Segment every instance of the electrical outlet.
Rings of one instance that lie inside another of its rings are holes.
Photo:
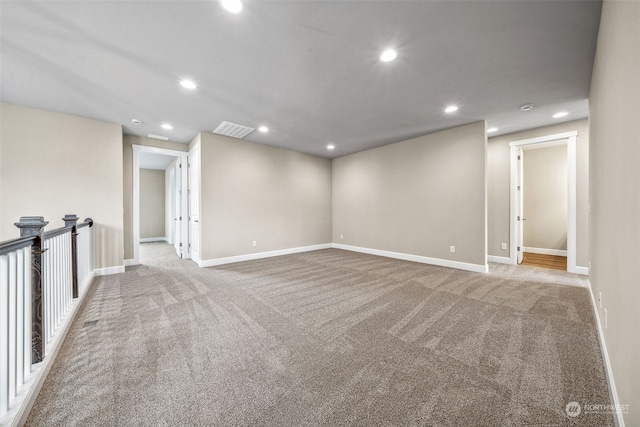
[[[257,242],[255,241],[253,241],[252,246],[255,247],[257,246]]]
[[[598,303],[599,301],[599,307],[601,310],[602,306],[602,294],[603,293],[599,292]]]
[[[501,249],[503,250],[507,250],[507,243],[502,243],[501,245]]]
[[[604,310],[604,319],[605,329],[608,328],[608,315],[606,307]]]
[[[450,246],[450,251],[451,253],[455,253],[455,246]]]
[[[344,237],[343,234],[340,234],[340,238],[341,240],[345,238]]]

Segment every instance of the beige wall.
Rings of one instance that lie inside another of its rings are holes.
[[[486,147],[485,122],[467,125],[335,159],[333,163],[333,242],[341,244],[481,265],[486,265],[485,153]],[[448,252],[451,245],[456,246],[456,253]]]
[[[563,250],[567,250],[568,185],[567,144],[543,148],[523,150],[523,182],[524,222],[523,243],[524,247],[533,248]]]
[[[629,413],[623,416],[627,426],[640,426],[640,314],[640,282],[637,268],[640,255],[640,135],[638,100],[640,96],[640,2],[604,1],[590,93],[591,167],[591,260],[590,281],[595,297],[602,293],[602,308],[598,308],[598,315],[604,322],[604,310],[607,309],[608,325],[603,331],[621,404],[630,404]]]
[[[165,172],[162,170],[140,169],[140,238],[152,238],[165,237]]]
[[[201,192],[200,225],[202,238],[200,257],[205,260],[260,252],[331,243],[331,160],[209,133],[201,133]],[[252,246],[253,241],[257,241],[257,247]]]
[[[43,216],[49,222],[48,231],[65,225],[61,218],[66,214],[76,214],[83,219],[90,216],[95,222],[95,268],[103,268],[123,265],[122,176],[122,130],[121,125],[1,103],[0,110],[1,121],[0,184],[2,199],[0,205],[0,240],[18,237],[20,232],[12,225],[22,216],[32,215]]]
[[[577,151],[577,223],[576,235],[577,251],[576,258],[578,266],[588,267],[589,253],[589,127],[588,119],[583,119],[496,137],[489,139],[487,153],[488,225],[488,254],[494,256],[509,257],[510,235],[509,229],[510,225],[509,211],[510,185],[509,142],[573,131],[579,131],[576,139]],[[507,250],[501,250],[501,243],[507,243]]]
[[[123,213],[124,219],[124,259],[133,259],[133,152],[132,145],[139,145],[155,147],[180,151],[187,151],[188,148],[186,144],[175,143],[168,141],[163,141],[139,136],[125,135],[122,138],[123,178],[123,201],[124,209]]]

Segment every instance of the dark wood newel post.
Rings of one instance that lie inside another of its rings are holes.
[[[72,294],[73,298],[78,298],[78,279],[77,256],[77,222],[79,218],[74,214],[68,214],[63,218],[62,218],[65,223],[65,227],[72,226],[71,237],[71,245],[72,253],[71,251],[72,271]]]
[[[35,236],[31,250],[31,287],[32,309],[32,352],[31,363],[38,363],[42,361],[44,357],[43,314],[43,305],[42,284],[43,280],[42,267],[42,254],[47,250],[43,248],[44,236],[44,227],[49,223],[40,216],[31,216],[29,217],[21,217],[19,222],[13,224],[19,228],[21,237]]]

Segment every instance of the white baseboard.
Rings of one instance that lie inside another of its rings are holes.
[[[50,344],[50,348],[46,356],[42,362],[32,365],[32,373],[29,379],[23,385],[24,392],[17,396],[12,403],[13,408],[0,420],[0,425],[5,426],[20,426],[24,425],[31,410],[46,379],[49,372],[54,364],[56,357],[64,342],[65,338],[90,287],[94,274],[87,275],[85,282],[89,282],[77,299],[73,300],[69,313],[55,337]]]
[[[301,247],[278,250],[241,255],[207,260],[201,260],[196,263],[201,267],[209,267],[232,263],[266,258],[292,254],[317,250],[331,248],[332,246],[330,243],[324,244]]]
[[[125,273],[125,267],[126,266],[122,265],[121,266],[117,266],[104,268],[96,269],[94,271],[95,276],[103,276],[121,273]]]
[[[168,242],[167,238],[165,237],[152,237],[148,238],[140,238],[139,242],[141,243],[158,242]]]
[[[513,263],[511,259],[512,258],[499,256],[488,255],[487,258],[488,262],[502,263],[505,264],[511,264]]]
[[[351,251],[386,257],[421,263],[434,265],[481,273],[488,273],[488,265],[481,265],[462,262],[442,259],[433,258],[409,254],[388,251],[354,246],[332,243],[333,248]]]
[[[563,256],[567,257],[567,250],[561,250],[551,249],[541,248],[527,247],[523,247],[523,252],[526,252],[546,255]]]
[[[136,262],[135,259],[125,259],[124,261],[124,265],[125,267],[130,266],[136,265],[140,264]]]
[[[569,272],[577,274],[585,275],[589,275],[589,271],[588,267],[575,266],[575,270]]]
[[[612,369],[604,336],[601,322],[598,307],[591,286],[590,281],[588,281],[588,287],[591,298],[592,307],[593,307],[596,324],[601,351],[605,367],[606,375],[610,393],[611,402],[614,408],[620,408],[620,402],[616,387]],[[613,413],[615,422],[618,427],[625,427],[624,419],[622,414],[618,409]]]

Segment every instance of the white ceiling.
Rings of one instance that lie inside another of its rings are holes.
[[[244,139],[328,157],[335,157],[480,120],[500,129],[495,135],[587,117],[589,88],[601,7],[600,1],[245,1],[245,12],[235,16],[222,10],[215,1],[111,1],[1,1],[1,98],[4,102],[120,123],[125,133],[145,136],[150,133],[168,136],[172,142],[188,143],[199,131],[211,131],[224,120],[252,127],[269,126],[269,133],[253,132]],[[382,64],[377,57],[387,46],[399,50],[396,61]],[[194,80],[199,86],[192,92],[177,85],[182,77]],[[448,104],[459,104],[459,111],[450,115],[442,111]],[[518,106],[532,101],[537,107],[524,114]],[[571,114],[561,119],[551,119],[552,114],[564,110]],[[175,128],[168,132],[159,125],[170,122]],[[140,127],[131,124],[132,117],[144,121]],[[329,142],[337,146],[333,153],[324,148]]]

